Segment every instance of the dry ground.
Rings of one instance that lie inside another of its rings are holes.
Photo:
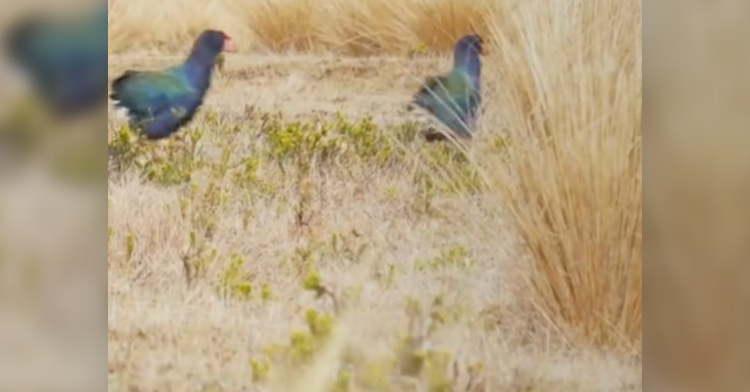
[[[315,228],[301,237],[295,230],[293,209],[285,207],[285,198],[294,199],[294,191],[282,189],[279,198],[263,206],[236,205],[224,212],[214,242],[222,258],[236,252],[242,255],[255,285],[267,284],[273,293],[274,300],[232,301],[218,297],[209,286],[187,289],[179,254],[186,246],[190,227],[177,213],[178,191],[146,184],[133,177],[109,183],[109,226],[115,231],[109,246],[109,390],[253,390],[249,360],[261,354],[264,345],[286,341],[293,330],[303,327],[304,308],[322,306],[302,289],[294,250],[318,242],[328,243],[336,233],[348,246],[364,250],[356,259],[344,255],[322,256],[317,267],[325,283],[339,289],[357,285],[363,290],[350,326],[350,341],[369,353],[385,353],[401,332],[407,332],[406,301],[411,296],[427,304],[440,294],[465,312],[459,321],[444,328],[429,344],[456,354],[462,365],[483,361],[487,390],[600,391],[640,390],[640,367],[605,354],[538,347],[522,343],[529,335],[526,316],[518,315],[511,282],[516,265],[509,225],[497,207],[497,196],[442,198],[436,204],[440,213],[430,217],[414,212],[412,200],[419,197],[407,173],[399,171],[355,179],[317,178],[327,188],[315,197]],[[351,119],[369,113],[381,124],[398,123],[423,117],[404,108],[421,77],[450,65],[447,57],[415,60],[400,58],[340,59],[334,57],[230,55],[225,70],[219,75],[205,108],[241,121],[248,105],[263,111],[280,111],[290,118],[308,120],[340,112]],[[177,58],[156,59],[125,55],[111,57],[112,74],[128,68],[158,68]],[[472,267],[447,266],[431,271],[421,270],[420,263],[458,246],[468,252],[456,261]],[[134,261],[125,261],[126,235],[130,233],[137,238]],[[253,209],[253,217],[247,228],[241,223],[247,209]]]
[[[291,118],[310,119],[319,114],[330,114],[339,111],[349,116],[371,114],[380,120],[395,122],[416,118],[408,115],[406,108],[411,95],[423,80],[423,76],[443,70],[450,66],[450,58],[410,59],[402,57],[378,57],[365,59],[330,56],[292,55],[230,55],[226,66],[213,83],[213,89],[205,104],[207,108],[226,113],[241,114],[251,105],[265,111],[280,111]],[[110,59],[111,77],[129,68],[162,68],[182,60],[183,56],[113,55]]]

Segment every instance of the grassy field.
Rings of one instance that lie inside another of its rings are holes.
[[[108,390],[113,391],[536,391],[641,391],[642,171],[642,84],[641,3],[599,0],[554,1],[360,0],[210,0],[120,1],[110,1],[110,78],[129,68],[160,68],[181,60],[193,36],[204,27],[221,27],[236,39],[243,51],[228,56],[197,119],[178,139],[147,145],[134,141],[119,114],[109,111],[109,146],[121,152],[109,169],[108,316]],[[484,64],[485,107],[480,136],[469,145],[426,144],[416,135],[432,123],[424,114],[407,110],[409,99],[425,76],[450,68],[449,48],[459,35],[478,30],[491,43]]]

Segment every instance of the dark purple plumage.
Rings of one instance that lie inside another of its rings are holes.
[[[221,31],[213,30],[206,30],[197,38],[189,55],[184,63],[159,72],[129,70],[113,81],[111,97],[116,102],[116,107],[127,109],[131,126],[141,131],[146,138],[153,140],[166,138],[174,134],[183,126],[190,122],[203,102],[204,97],[210,86],[212,75],[218,55],[224,51],[230,52],[235,50],[231,38]]]
[[[58,115],[73,115],[82,113],[106,102],[107,70],[107,22],[108,12],[106,4],[102,4],[91,13],[79,19],[65,20],[53,20],[34,15],[23,19],[10,29],[5,39],[5,50],[13,61],[23,69],[30,78],[36,91],[42,100]]]

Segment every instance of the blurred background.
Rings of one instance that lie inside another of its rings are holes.
[[[750,217],[747,200],[750,195],[750,135],[747,131],[750,121],[750,72],[750,43],[749,39],[750,4],[738,1],[724,1],[713,3],[658,1],[649,8],[645,52],[648,62],[644,69],[644,109],[649,147],[644,162],[646,184],[643,195],[647,233],[645,295],[647,302],[644,311],[650,366],[651,388],[660,389],[665,378],[677,383],[681,390],[745,390],[750,377],[745,370],[750,363],[749,317],[750,293],[749,252]]]
[[[66,37],[58,31],[75,31],[71,26],[92,8],[91,1],[32,1],[4,2],[0,6],[0,36],[3,40],[0,57],[0,198],[0,390],[101,390],[104,386],[106,288],[105,243],[102,225],[106,219],[103,176],[92,174],[100,170],[103,175],[104,110],[99,110],[97,123],[95,110],[84,111],[74,117],[61,115],[70,108],[53,113],[54,100],[73,97],[66,86],[59,82],[61,74],[76,75],[70,71],[73,62],[61,55]],[[28,64],[44,64],[38,53],[58,57],[63,68],[56,70]],[[11,38],[15,33],[20,39],[22,50],[12,52]],[[53,21],[49,23],[26,22],[36,18]],[[61,30],[56,30],[56,20],[63,21]]]

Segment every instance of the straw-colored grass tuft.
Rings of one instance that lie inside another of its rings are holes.
[[[497,41],[498,53],[488,71],[493,77],[492,87],[504,92],[497,109],[512,142],[507,154],[488,159],[490,177],[505,201],[531,268],[523,283],[526,292],[547,323],[588,344],[634,348],[640,344],[642,321],[642,133],[641,2],[572,1],[568,2],[533,1],[515,9],[513,17],[493,26],[493,38]]]

